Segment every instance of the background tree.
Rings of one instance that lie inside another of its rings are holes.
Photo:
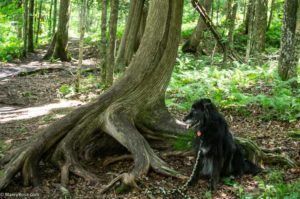
[[[192,34],[187,41],[183,44],[182,51],[184,52],[195,53],[198,51],[198,47],[200,43],[201,38],[203,38],[203,32],[206,28],[206,25],[203,20],[202,17],[199,17],[196,27],[194,29]],[[212,0],[203,0],[203,5],[207,13],[208,15],[210,11],[212,6]]]
[[[280,76],[282,80],[287,80],[292,78],[297,78],[297,67],[300,54],[300,0],[286,0],[284,7],[284,13],[282,29],[281,45],[279,61],[278,70]],[[292,82],[295,87],[297,83],[297,79]]]
[[[62,61],[70,61],[71,59],[70,55],[69,55],[67,50],[68,44],[68,29],[69,25],[70,7],[70,0],[61,0],[60,3],[59,15],[59,19],[58,28],[52,39],[51,43],[45,56],[43,57],[46,59],[50,59],[48,58],[52,57],[56,59],[58,58]]]
[[[79,55],[77,71],[76,80],[75,86],[76,92],[79,92],[80,86],[80,81],[81,71],[83,59],[84,47],[83,49],[84,41],[84,37],[86,26],[86,22],[87,4],[87,0],[82,0],[81,3],[80,20],[80,32],[79,49]]]
[[[23,34],[23,43],[24,41],[23,48],[23,56],[25,57],[27,55],[28,41],[28,0],[24,0],[24,19]]]
[[[34,22],[34,7],[35,1],[33,0],[29,0],[29,11],[28,28],[28,51],[30,52],[34,52],[34,28],[33,30]]]
[[[110,4],[111,8],[110,10],[109,31],[109,48],[107,57],[106,78],[105,84],[108,86],[110,86],[113,82],[113,74],[115,62],[114,55],[115,57],[114,51],[115,53],[116,43],[116,36],[117,28],[118,16],[118,12],[119,0],[111,0]]]
[[[106,69],[107,45],[107,34],[106,36],[107,30],[107,0],[102,0],[101,3],[102,3],[101,8],[101,32],[100,49],[100,59],[101,77],[102,81],[105,82],[106,80]]]

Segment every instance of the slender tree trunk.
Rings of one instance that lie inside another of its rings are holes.
[[[17,16],[17,35],[19,39],[22,39],[22,30],[23,28],[22,23],[22,19],[23,17],[21,13],[20,12]],[[19,11],[22,7],[23,2],[22,0],[18,0],[17,4],[16,6]]]
[[[28,51],[30,52],[34,52],[34,32],[33,28],[34,22],[34,2],[35,4],[34,0],[29,0],[29,12],[28,29]]]
[[[52,13],[54,2],[53,4],[54,0],[51,0],[50,5],[49,17],[48,24],[48,35],[50,35],[52,30]]]
[[[102,8],[101,13],[102,11],[101,18],[101,34],[100,51],[100,60],[101,74],[101,78],[104,84],[106,80],[106,69],[107,45],[107,39],[106,35],[107,29],[107,0],[102,0]]]
[[[281,46],[279,61],[278,69],[279,75],[282,80],[288,80],[292,78],[296,78],[295,79],[292,84],[293,86],[297,86],[297,70],[298,62],[300,55],[300,0],[286,0],[284,6],[284,13],[282,29]]]
[[[124,33],[119,47],[118,54],[116,60],[116,64],[117,70],[123,70],[125,66],[129,64],[134,53],[137,45],[138,39],[138,37],[137,37],[142,17],[143,10],[144,6],[144,0],[131,0],[130,3],[129,13],[126,24]]]
[[[271,0],[271,5],[268,21],[267,30],[271,29],[270,28],[273,16],[273,13],[275,5],[275,0]]]
[[[109,49],[107,57],[107,62],[106,81],[106,86],[108,86],[112,85],[113,81],[113,74],[115,62],[114,56],[116,39],[117,26],[118,18],[118,14],[119,0],[111,0],[110,4],[111,8],[109,24],[109,36],[110,34],[109,41]]]
[[[249,2],[247,10],[247,17],[248,19],[246,21],[247,27],[246,31],[248,35],[247,46],[246,50],[246,54],[245,61],[248,62],[250,58],[251,51],[252,51],[253,42],[253,38],[254,32],[253,34],[254,24],[255,8],[254,9],[255,4],[255,0],[249,0]]]
[[[255,13],[254,30],[253,28],[254,33],[253,47],[253,51],[259,53],[265,50],[265,38],[267,27],[267,22],[268,4],[268,0],[256,0],[255,9]]]
[[[37,46],[38,44],[39,36],[40,32],[41,20],[42,10],[43,2],[44,1],[40,0],[39,5],[39,11],[37,25],[36,39],[35,43],[36,43]]]
[[[70,6],[70,0],[61,0],[60,2],[59,17],[59,21],[57,30],[53,37],[53,38],[46,54],[43,58],[48,59],[51,57],[56,58],[54,59],[58,58],[62,61],[70,61],[71,59],[70,55],[69,55],[67,50],[68,44],[68,30],[69,26]]]
[[[81,71],[83,58],[84,46],[84,36],[86,27],[86,23],[87,5],[87,1],[89,0],[82,0],[81,3],[80,19],[80,32],[79,49],[79,57],[77,71],[75,86],[76,92],[79,92],[80,87]]]
[[[233,49],[234,33],[235,25],[235,21],[238,7],[238,3],[236,2],[235,2],[231,9],[230,17],[229,15],[228,18],[228,22],[226,22],[228,26],[228,35],[226,45],[228,46],[227,49]],[[226,63],[227,59],[227,50],[226,50],[223,57],[223,62]]]
[[[23,48],[23,55],[25,58],[27,54],[28,40],[28,0],[24,0],[24,25],[23,29],[24,27],[23,34],[23,43],[24,41]]]
[[[197,53],[199,44],[201,40],[203,37],[203,33],[206,28],[206,25],[203,20],[201,16],[200,16],[197,23],[196,27],[195,27],[191,36],[184,44],[182,48],[182,51],[185,53],[190,53],[194,54]],[[208,15],[211,9],[212,5],[212,0],[204,0],[203,3],[203,5]]]
[[[57,17],[57,1],[59,0],[54,0],[54,2],[53,7],[54,5],[53,14],[53,22],[52,31],[52,35],[54,35],[56,31]],[[63,1],[65,0],[60,0]]]
[[[145,31],[141,44],[124,75],[94,101],[73,111],[46,128],[43,132],[36,134],[34,138],[20,147],[12,150],[1,161],[5,166],[3,173],[0,177],[0,190],[4,189],[10,182],[12,178],[21,171],[23,180],[25,185],[38,184],[40,176],[38,172],[39,162],[47,155],[61,170],[61,182],[63,186],[68,184],[70,172],[92,182],[99,182],[98,177],[85,169],[81,161],[86,160],[98,150],[103,155],[106,149],[113,153],[112,147],[124,146],[132,155],[134,160],[132,172],[119,175],[113,182],[122,182],[127,185],[136,185],[134,180],[140,180],[147,174],[150,169],[161,174],[183,178],[180,174],[169,167],[162,159],[157,156],[148,141],[157,138],[163,140],[173,135],[182,133],[184,127],[178,124],[171,116],[164,103],[165,92],[169,83],[175,62],[180,39],[183,4],[183,0],[151,0]]]

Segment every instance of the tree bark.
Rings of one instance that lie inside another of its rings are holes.
[[[101,15],[101,33],[100,50],[100,59],[101,77],[101,78],[104,84],[106,80],[106,69],[107,45],[107,39],[106,35],[107,29],[107,0],[102,0]]]
[[[52,11],[53,11],[54,0],[51,0],[50,3],[50,9],[49,13],[48,26],[49,30],[48,28],[48,35],[50,35],[52,30],[52,13],[53,15]]]
[[[34,32],[33,28],[34,20],[34,4],[35,4],[34,0],[30,0],[29,3],[29,12],[28,29],[28,52],[34,52],[34,38],[33,36]]]
[[[52,39],[51,43],[45,56],[43,58],[48,59],[52,57],[55,59],[59,58],[62,61],[70,61],[71,59],[70,55],[69,55],[67,50],[68,44],[68,29],[69,25],[70,7],[70,0],[61,0],[60,2],[59,17],[59,21],[57,30]]]
[[[278,69],[279,75],[282,80],[288,80],[294,77],[293,85],[296,86],[297,82],[297,67],[299,58],[300,34],[300,0],[286,0],[284,6],[284,13],[282,29],[281,45],[279,61]]]
[[[134,163],[133,170],[129,173],[121,175],[112,182],[120,181],[128,185],[135,185],[135,181],[147,174],[150,168],[161,174],[183,178],[179,173],[168,167],[166,163],[155,154],[145,137],[165,137],[181,133],[184,129],[171,116],[164,103],[164,95],[169,82],[177,54],[177,49],[180,41],[181,23],[183,7],[183,0],[151,0],[145,31],[141,44],[124,75],[94,101],[77,109],[55,122],[37,135],[31,140],[18,148],[11,150],[1,161],[5,166],[3,174],[0,178],[0,190],[6,187],[17,173],[21,170],[25,185],[32,184],[36,185],[39,181],[38,168],[40,160],[47,155],[61,170],[61,181],[63,185],[68,183],[70,172],[82,177],[90,181],[97,181],[97,177],[82,166],[82,160],[88,159],[92,152],[99,151],[103,153],[108,149],[122,145],[133,155]],[[116,144],[115,139],[120,145]]]
[[[271,5],[268,21],[267,30],[271,29],[270,28],[273,16],[273,12],[275,7],[275,0],[271,0]]]
[[[87,4],[87,0],[82,0],[81,3],[80,19],[80,31],[79,48],[79,54],[77,72],[76,77],[75,88],[76,92],[79,92],[80,87],[81,71],[83,59],[84,48],[84,37],[86,26],[86,22]]]
[[[39,11],[37,25],[36,37],[36,41],[35,42],[37,46],[38,44],[40,30],[41,21],[42,9],[43,2],[44,1],[40,0],[39,5]]]
[[[23,55],[25,58],[27,54],[28,40],[28,0],[24,0],[24,20],[23,35]]]
[[[265,38],[267,27],[267,22],[268,4],[268,0],[256,0],[255,7],[255,14],[254,29],[251,31],[254,31],[253,44],[253,51],[259,53],[265,50]]]
[[[124,33],[119,47],[118,54],[116,60],[116,64],[117,70],[123,70],[125,66],[127,66],[130,62],[133,55],[136,51],[137,41],[138,43],[138,37],[137,37],[142,17],[143,10],[144,6],[144,0],[130,0],[130,5],[129,12],[126,24]]]
[[[194,54],[197,53],[199,44],[201,40],[203,37],[203,33],[206,28],[206,25],[201,16],[200,16],[197,23],[196,27],[195,27],[191,36],[184,44],[182,48],[182,51],[185,53],[190,53]],[[207,15],[210,12],[212,4],[212,0],[204,0],[203,3],[204,8],[205,8]]]
[[[114,57],[116,38],[117,26],[118,18],[118,14],[119,0],[111,0],[110,4],[111,8],[110,17],[109,25],[110,23],[109,30],[109,36],[110,34],[109,41],[109,49],[107,58],[106,85],[107,86],[111,86],[113,82],[113,74],[114,68],[115,62],[114,64],[115,59]]]
[[[53,5],[54,9],[53,7],[53,20],[52,31],[52,35],[54,35],[56,30],[57,20],[57,0],[54,0]]]

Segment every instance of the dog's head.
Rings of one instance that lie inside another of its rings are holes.
[[[204,98],[197,101],[193,104],[190,112],[184,117],[183,121],[187,124],[186,128],[191,128],[195,127],[196,128],[200,128],[206,125],[206,124],[209,120],[211,111],[214,107],[210,99]]]

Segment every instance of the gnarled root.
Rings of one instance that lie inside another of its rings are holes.
[[[254,162],[274,163],[279,163],[285,165],[289,167],[298,167],[298,165],[292,160],[289,157],[279,154],[270,153],[265,150],[260,148],[256,143],[250,140],[243,138],[235,138],[236,142],[240,144],[243,148],[248,159],[252,160]]]

